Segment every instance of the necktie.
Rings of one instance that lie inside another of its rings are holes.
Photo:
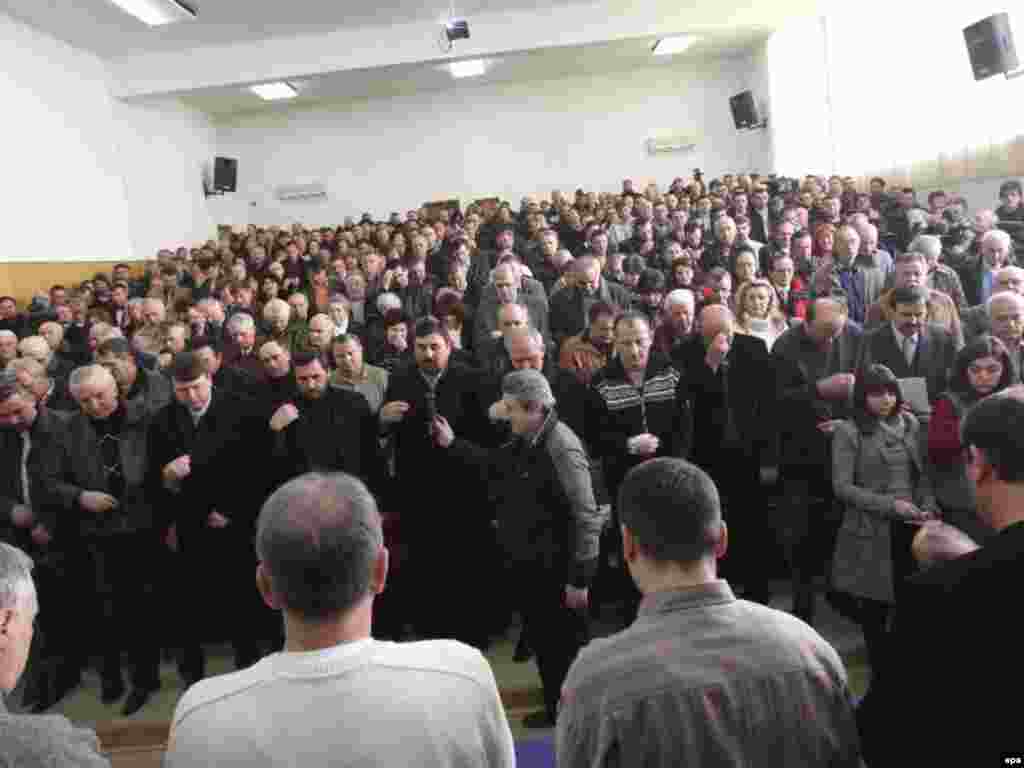
[[[30,489],[28,470],[28,459],[31,448],[31,439],[29,431],[20,432],[22,438],[21,473],[22,495],[23,503],[27,506],[31,507]]]
[[[913,337],[907,336],[904,339],[904,353],[908,366],[913,366],[915,353],[915,346]]]

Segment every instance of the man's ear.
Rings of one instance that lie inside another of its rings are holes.
[[[374,595],[379,595],[384,591],[389,570],[389,551],[386,547],[381,546],[374,566],[373,581],[371,585],[371,589]]]
[[[633,535],[626,526],[620,524],[622,537],[623,557],[626,562],[634,562],[639,555],[639,547]]]
[[[975,481],[975,485],[980,485],[983,481],[996,479],[996,474],[995,469],[988,460],[984,451],[976,446],[970,445],[968,448],[968,466],[971,471]]]
[[[264,602],[268,607],[274,610],[280,610],[282,606],[279,600],[275,595],[269,573],[265,568],[263,563],[259,563],[256,572],[256,579],[257,587]]]
[[[713,548],[713,552],[716,560],[722,559],[726,554],[728,550],[729,538],[727,525],[723,519],[719,524],[719,533],[718,538]]]

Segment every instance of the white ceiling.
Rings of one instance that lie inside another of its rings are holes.
[[[193,21],[151,28],[105,0],[0,0],[0,11],[75,46],[104,57],[143,53],[178,51],[203,46],[319,33],[342,27],[385,26],[402,22],[439,21],[449,16],[450,0],[193,0],[188,1],[199,10],[199,18]],[[472,17],[487,12],[527,11],[573,3],[557,0],[454,0],[456,16]]]
[[[211,115],[222,117],[232,114],[261,111],[281,111],[318,103],[352,101],[401,95],[417,92],[476,87],[487,83],[532,81],[624,71],[642,67],[677,67],[682,61],[741,56],[749,53],[769,36],[769,30],[745,30],[708,36],[683,53],[672,56],[651,56],[651,47],[656,38],[641,38],[581,46],[537,49],[490,58],[486,75],[455,80],[441,64],[410,64],[322,74],[293,82],[300,94],[296,99],[268,104],[242,86],[232,86],[193,91],[180,96],[182,101]]]

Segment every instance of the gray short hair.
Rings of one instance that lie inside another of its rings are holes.
[[[927,258],[937,258],[941,255],[942,249],[942,244],[939,237],[932,235],[919,235],[912,240],[907,249],[909,251],[922,253]]]
[[[31,573],[34,565],[32,558],[20,549],[0,541],[0,609],[10,609],[18,606],[20,602],[26,598],[35,595],[35,588]]]
[[[382,315],[386,314],[389,310],[395,309],[402,310],[402,300],[398,295],[392,292],[384,292],[377,297],[376,304],[377,310]]]
[[[253,318],[250,314],[244,312],[240,312],[231,316],[227,324],[229,334],[234,335],[244,330],[251,330],[255,328],[255,322]]]
[[[106,380],[116,388],[116,381],[111,373],[103,366],[97,364],[93,364],[79,367],[73,370],[69,377],[68,386],[71,393],[77,400],[77,393],[81,387],[98,379]]]
[[[992,295],[986,302],[986,308],[988,316],[991,320],[994,304],[998,302],[1010,302],[1018,305],[1024,308],[1024,297],[1012,291],[1005,291]]]
[[[666,310],[677,304],[688,304],[692,307],[695,307],[696,301],[695,294],[690,289],[675,289],[667,294],[664,301],[664,307]]]
[[[342,473],[328,474],[314,472],[293,479],[274,492],[262,507],[257,524],[256,551],[271,582],[273,592],[286,610],[308,620],[323,620],[345,614],[370,592],[374,567],[383,545],[382,525],[376,502],[365,485],[356,477]]]
[[[1009,247],[1011,243],[1011,237],[1007,232],[998,229],[988,230],[982,237],[981,242],[982,245],[989,241],[997,240],[1005,247]]]

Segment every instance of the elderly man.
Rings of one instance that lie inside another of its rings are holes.
[[[7,366],[17,377],[19,384],[31,392],[37,404],[54,411],[67,412],[74,411],[77,407],[67,388],[67,380],[55,380],[42,365],[30,358],[19,358]]]
[[[65,381],[74,366],[56,356],[47,340],[42,336],[27,336],[18,343],[18,352],[21,357],[31,359],[41,364],[51,375]]]
[[[25,668],[33,638],[35,621],[40,607],[32,574],[33,560],[20,549],[0,541],[0,741],[3,745],[3,761],[12,766],[62,765],[71,768],[109,768],[109,761],[100,754],[97,738],[92,731],[75,727],[63,716],[42,718],[29,715],[8,714],[2,696],[14,690]]]
[[[509,330],[516,328],[530,327],[528,310],[524,305],[516,303],[501,304],[497,310],[499,335],[486,341],[476,349],[477,362],[487,377],[495,380],[499,384],[504,375],[512,368],[505,345],[505,339]]]
[[[558,765],[567,768],[614,764],[622,754],[639,765],[705,765],[713,754],[721,764],[788,765],[799,754],[806,765],[861,766],[857,733],[845,669],[836,650],[807,625],[781,611],[735,599],[728,582],[718,578],[716,563],[728,551],[729,532],[722,520],[718,493],[712,480],[696,466],[677,459],[662,458],[642,464],[627,475],[619,497],[624,556],[631,575],[644,596],[637,623],[620,633],[584,648],[570,670],[563,693],[556,738]]]
[[[391,489],[390,505],[401,517],[402,537],[409,542],[408,560],[404,567],[405,592],[402,597],[406,613],[417,632],[426,637],[455,637],[483,646],[488,628],[466,612],[462,600],[469,598],[471,587],[460,580],[468,561],[478,561],[483,544],[494,535],[485,516],[461,516],[451,522],[459,533],[457,539],[449,535],[449,527],[439,526],[436,516],[423,507],[423,489],[458,477],[460,492],[459,509],[470,509],[484,503],[488,493],[480,477],[457,454],[437,445],[434,435],[438,428],[438,417],[443,417],[458,436],[478,445],[486,445],[491,430],[486,417],[488,391],[481,374],[450,361],[452,346],[445,327],[438,319],[429,316],[416,322],[414,337],[414,365],[398,368],[391,376],[379,416],[383,433],[394,436],[396,482]]]
[[[687,289],[676,289],[667,294],[662,307],[662,321],[654,334],[653,345],[659,354],[667,359],[676,360],[681,347],[689,337],[692,330],[696,313],[696,298],[693,292]]]
[[[348,334],[359,336],[361,340],[365,338],[366,329],[364,325],[351,321],[351,305],[348,299],[342,295],[332,295],[328,308],[328,314],[334,326],[335,338]]]
[[[875,304],[868,308],[865,326],[870,330],[895,320],[894,290],[902,288],[921,288],[926,292],[927,312],[927,321],[941,326],[951,334],[958,348],[963,345],[963,335],[958,311],[954,302],[946,293],[927,287],[927,261],[922,253],[911,251],[897,256],[893,280],[893,288],[886,291]]]
[[[538,369],[524,368],[509,373],[502,382],[503,408],[514,438],[487,459],[491,469],[490,484],[500,542],[513,571],[510,580],[518,594],[516,604],[522,607],[524,636],[535,653],[543,687],[545,709],[524,719],[526,726],[554,726],[562,683],[573,659],[588,638],[585,614],[588,604],[588,589],[596,573],[600,536],[605,520],[595,498],[587,454],[578,436],[559,418],[554,395],[547,379]],[[467,461],[476,461],[480,451],[454,439],[456,434],[445,423],[436,435],[439,444],[463,455]]]
[[[18,357],[18,337],[13,331],[7,330],[0,330],[0,367],[4,366]]]
[[[201,642],[231,638],[237,669],[251,665],[267,647],[259,648],[257,623],[253,618],[260,606],[253,598],[250,576],[256,564],[249,545],[254,531],[254,512],[270,489],[270,484],[252,481],[264,475],[260,465],[269,450],[269,440],[255,403],[216,386],[199,352],[181,352],[175,356],[171,369],[175,400],[154,415],[148,431],[148,481],[152,503],[157,506],[164,525],[174,527],[175,536],[172,540],[183,557],[183,572],[191,597],[178,606],[194,614],[181,633],[184,655],[179,666],[188,686],[205,676],[205,658]]]
[[[990,333],[991,328],[988,303],[969,308],[963,316],[963,331],[965,340],[968,344],[982,334]],[[1024,268],[1013,266],[1007,266],[995,273],[993,292],[993,297],[1004,292],[1012,292],[1024,296]]]
[[[939,237],[931,235],[918,235],[910,244],[908,251],[924,254],[928,270],[927,286],[948,296],[952,299],[960,316],[967,311],[968,306],[959,276],[953,269],[941,263],[942,251],[942,243]]]
[[[731,269],[735,248],[738,244],[738,229],[735,221],[730,216],[722,216],[714,223],[713,228],[715,235],[715,243],[704,250],[701,260],[701,268],[705,273],[716,267],[720,267],[727,270]]]
[[[94,570],[91,582],[99,601],[92,611],[79,605],[78,619],[97,627],[96,647],[102,655],[101,677],[103,702],[109,704],[119,700],[125,691],[121,670],[121,653],[126,650],[133,666],[132,689],[121,711],[126,717],[141,709],[159,687],[159,638],[155,635],[154,570],[161,535],[160,522],[146,494],[147,432],[151,414],[142,398],[123,399],[114,376],[103,366],[95,365],[75,369],[69,387],[81,410],[70,417],[66,439],[52,444],[42,462],[41,503],[60,510],[62,515],[77,521],[77,532]]]
[[[330,373],[334,367],[334,361],[331,352],[331,346],[335,335],[333,322],[327,314],[316,314],[309,320],[308,331],[305,344],[305,350],[317,355]]]
[[[262,767],[298,759],[308,767],[329,765],[341,751],[359,764],[447,766],[459,764],[468,754],[481,768],[512,768],[515,759],[511,734],[490,668],[481,653],[449,640],[397,644],[380,642],[370,637],[376,599],[384,589],[389,569],[389,554],[383,543],[382,521],[373,497],[358,480],[346,475],[309,474],[291,481],[271,495],[259,515],[256,543],[260,563],[256,580],[265,603],[284,615],[286,649],[246,670],[196,685],[180,700],[175,713],[166,759],[168,768],[204,765]],[[302,732],[319,734],[311,742]],[[433,715],[444,711],[443,725]]]
[[[296,350],[296,326],[291,323],[292,309],[288,303],[281,299],[272,299],[265,304],[263,310],[263,317],[267,341],[276,341],[291,352]]]
[[[985,233],[980,239],[979,251],[980,258],[962,267],[959,273],[968,304],[972,306],[986,303],[994,291],[994,280],[996,272],[1012,264],[1011,238],[1008,233],[994,229]]]
[[[1019,380],[1024,372],[1024,301],[1024,296],[1007,290],[990,298],[987,304],[992,335],[1000,339],[1007,348],[1014,371],[1015,378]]]
[[[995,762],[1017,754],[1010,745],[1019,741],[1019,719],[1013,705],[1013,693],[1024,684],[1024,675],[1019,665],[1006,663],[1019,652],[1019,640],[1005,630],[1005,616],[993,607],[1014,601],[1024,565],[1024,455],[1019,448],[1024,422],[1024,402],[1013,392],[983,399],[966,413],[962,426],[968,476],[976,492],[978,517],[997,533],[981,547],[963,547],[965,554],[927,569],[911,580],[912,599],[900,604],[892,638],[892,670],[872,686],[858,713],[867,758],[885,765],[892,748],[887,735],[897,720],[916,733],[928,733],[914,752],[927,764],[948,763],[951,754],[992,754]],[[949,664],[951,658],[973,658],[970,665]],[[978,744],[977,733],[987,734],[983,744]]]
[[[291,401],[299,395],[291,362],[292,358],[290,351],[279,343],[274,341],[267,341],[260,347],[259,356],[264,371],[263,392],[264,402],[272,415],[280,406]]]
[[[878,247],[879,239],[877,227],[865,220],[860,220],[855,227],[860,239],[860,246],[856,259],[856,263],[861,266],[879,268],[887,277],[894,271],[894,263],[892,255],[887,251]]]
[[[144,325],[151,327],[157,327],[166,321],[166,309],[164,303],[161,299],[151,297],[144,300],[142,311],[143,321]]]
[[[771,596],[765,573],[765,565],[771,558],[766,542],[771,533],[757,504],[761,459],[766,453],[774,436],[772,420],[774,401],[773,392],[763,384],[773,376],[768,349],[762,338],[735,333],[735,319],[727,307],[712,304],[702,310],[698,319],[700,331],[692,335],[680,348],[675,359],[678,368],[686,372],[687,400],[693,412],[692,460],[710,475],[722,492],[723,515],[736,534],[739,547],[727,564],[733,582],[741,586],[749,598],[767,604]]]
[[[856,260],[860,247],[860,236],[854,228],[848,225],[842,225],[836,230],[833,260],[822,265],[814,274],[811,285],[813,294],[817,297],[828,296],[837,291],[841,291],[845,295],[850,320],[863,325],[869,307],[878,300],[883,291],[885,280],[885,276],[881,269],[856,264]]]
[[[633,296],[625,287],[606,281],[602,276],[599,263],[593,257],[583,256],[575,261],[572,268],[576,275],[575,284],[560,291],[552,297],[549,317],[551,329],[551,335],[556,347],[560,347],[564,340],[581,332],[587,327],[590,308],[599,302],[617,306],[624,310],[629,309],[633,302]]]
[[[780,528],[792,574],[795,614],[809,623],[813,623],[815,604],[814,583],[831,554],[833,533],[827,524],[832,503],[831,461],[830,457],[831,435],[840,421],[848,416],[862,334],[861,329],[849,322],[846,305],[837,298],[818,298],[808,305],[805,322],[786,331],[774,344],[771,353],[775,369],[775,428],[779,431],[781,450],[779,467],[781,485],[788,503]]]
[[[549,305],[543,287],[536,281],[523,275],[521,265],[513,261],[502,262],[494,271],[491,283],[484,289],[475,317],[473,341],[475,349],[481,347],[488,338],[493,338],[501,334],[497,328],[497,310],[500,305],[512,303],[520,303],[527,307],[532,325],[538,329],[547,338],[549,334]]]
[[[372,413],[376,415],[379,411],[387,388],[389,374],[385,369],[365,363],[363,344],[358,335],[352,334],[344,334],[334,338],[331,346],[334,363],[334,371],[330,377],[329,382],[332,386],[353,391],[364,396]]]
[[[237,312],[228,320],[227,329],[231,343],[225,352],[225,365],[238,368],[259,381],[265,380],[266,376],[265,371],[259,358],[259,349],[265,341],[257,336],[256,324],[252,316],[244,312]]]
[[[114,337],[102,342],[96,349],[96,362],[109,370],[118,386],[120,396],[124,401],[141,400],[147,413],[151,415],[169,403],[172,396],[170,381],[161,373],[140,368],[130,344],[125,338]]]

